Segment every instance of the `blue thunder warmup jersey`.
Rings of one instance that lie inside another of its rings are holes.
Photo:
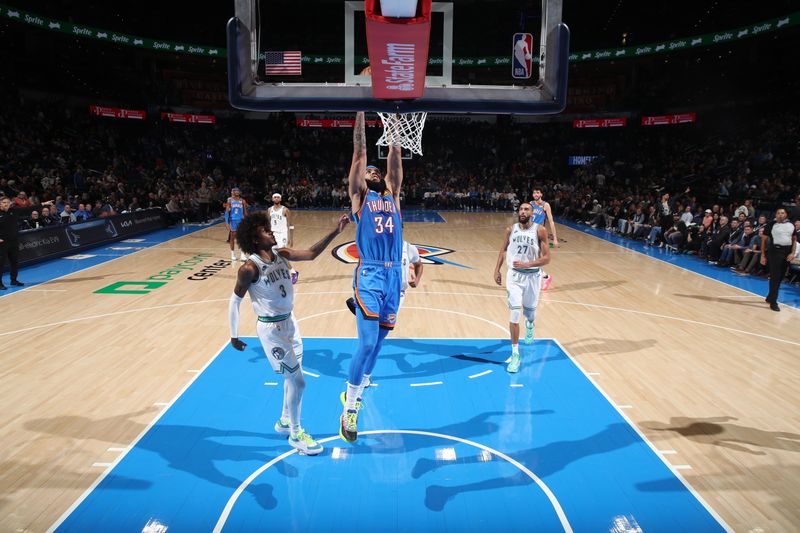
[[[379,321],[381,327],[390,329],[394,327],[399,306],[402,278],[402,260],[403,250],[402,219],[398,208],[389,192],[381,195],[368,189],[361,208],[355,216],[357,224],[356,231],[356,243],[360,261],[354,273],[353,287],[355,299],[365,319]]]
[[[244,201],[241,199],[237,200],[232,197],[229,197],[228,202],[230,209],[227,221],[230,225],[232,231],[236,231],[240,222],[244,219]]]
[[[546,214],[543,205],[535,204],[537,203],[532,203],[532,221],[536,224],[540,225],[544,225],[546,218]]]
[[[242,220],[244,217],[244,204],[242,199],[237,200],[231,197],[227,200],[230,207],[229,218],[231,220]]]
[[[357,216],[356,243],[361,261],[380,261],[384,262],[393,261],[401,262],[403,249],[402,224],[402,218],[391,194],[387,193],[381,195],[372,190],[368,190],[361,209]]]

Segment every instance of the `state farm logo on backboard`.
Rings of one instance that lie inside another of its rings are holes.
[[[417,247],[422,263],[433,265],[446,264],[466,268],[472,268],[438,257],[443,255],[453,253],[455,250],[430,245],[414,244]],[[350,241],[334,248],[331,252],[334,257],[340,261],[349,264],[355,264],[359,262],[359,257],[355,241]]]

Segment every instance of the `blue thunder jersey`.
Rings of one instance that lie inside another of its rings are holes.
[[[229,220],[234,220],[241,221],[244,217],[244,203],[242,199],[237,200],[229,196],[228,203],[230,210],[228,214]]]
[[[368,189],[361,208],[356,215],[356,245],[361,261],[401,262],[403,253],[402,220],[400,212],[391,194],[387,192],[382,195]]]
[[[536,224],[540,225],[544,225],[546,218],[546,213],[544,209],[544,202],[540,205],[532,202],[532,221]]]

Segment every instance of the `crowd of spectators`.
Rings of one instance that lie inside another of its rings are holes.
[[[790,114],[756,110],[737,112],[735,123],[708,113],[701,124],[599,131],[574,130],[569,123],[523,123],[503,116],[492,122],[462,118],[430,119],[423,136],[424,157],[405,161],[403,204],[431,209],[508,211],[528,198],[533,185],[541,187],[555,214],[683,253],[693,253],[710,262],[762,274],[755,249],[758,233],[778,205],[788,206],[791,220],[800,218],[800,147],[800,119]],[[0,192],[10,196],[21,214],[22,231],[54,224],[68,224],[140,209],[159,208],[174,222],[205,222],[221,214],[231,187],[238,186],[250,204],[260,204],[274,192],[281,192],[285,205],[294,208],[344,208],[349,202],[346,179],[351,157],[352,131],[345,129],[316,129],[296,127],[294,114],[275,114],[264,120],[229,119],[212,126],[129,121],[91,117],[86,111],[56,103],[31,102],[16,93],[4,95],[0,117]],[[601,156],[588,166],[568,167],[568,155]],[[378,128],[368,128],[368,137],[378,137]]]

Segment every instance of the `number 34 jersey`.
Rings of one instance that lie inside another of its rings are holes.
[[[285,258],[279,255],[275,246],[272,251],[275,256],[274,261],[266,262],[257,254],[250,255],[249,259],[258,267],[259,275],[258,279],[250,285],[248,292],[256,315],[260,317],[279,318],[292,313],[294,300],[294,293],[289,266]]]
[[[512,264],[516,261],[529,262],[539,258],[538,224],[534,223],[527,229],[521,227],[519,223],[515,223],[509,236],[509,244],[506,253],[506,261],[508,268],[524,272],[524,269],[515,269]]]
[[[390,193],[386,192],[382,195],[372,190],[368,190],[361,208],[356,217],[357,226],[356,231],[356,244],[360,259],[364,261],[401,262],[403,253],[402,219],[399,209]]]

